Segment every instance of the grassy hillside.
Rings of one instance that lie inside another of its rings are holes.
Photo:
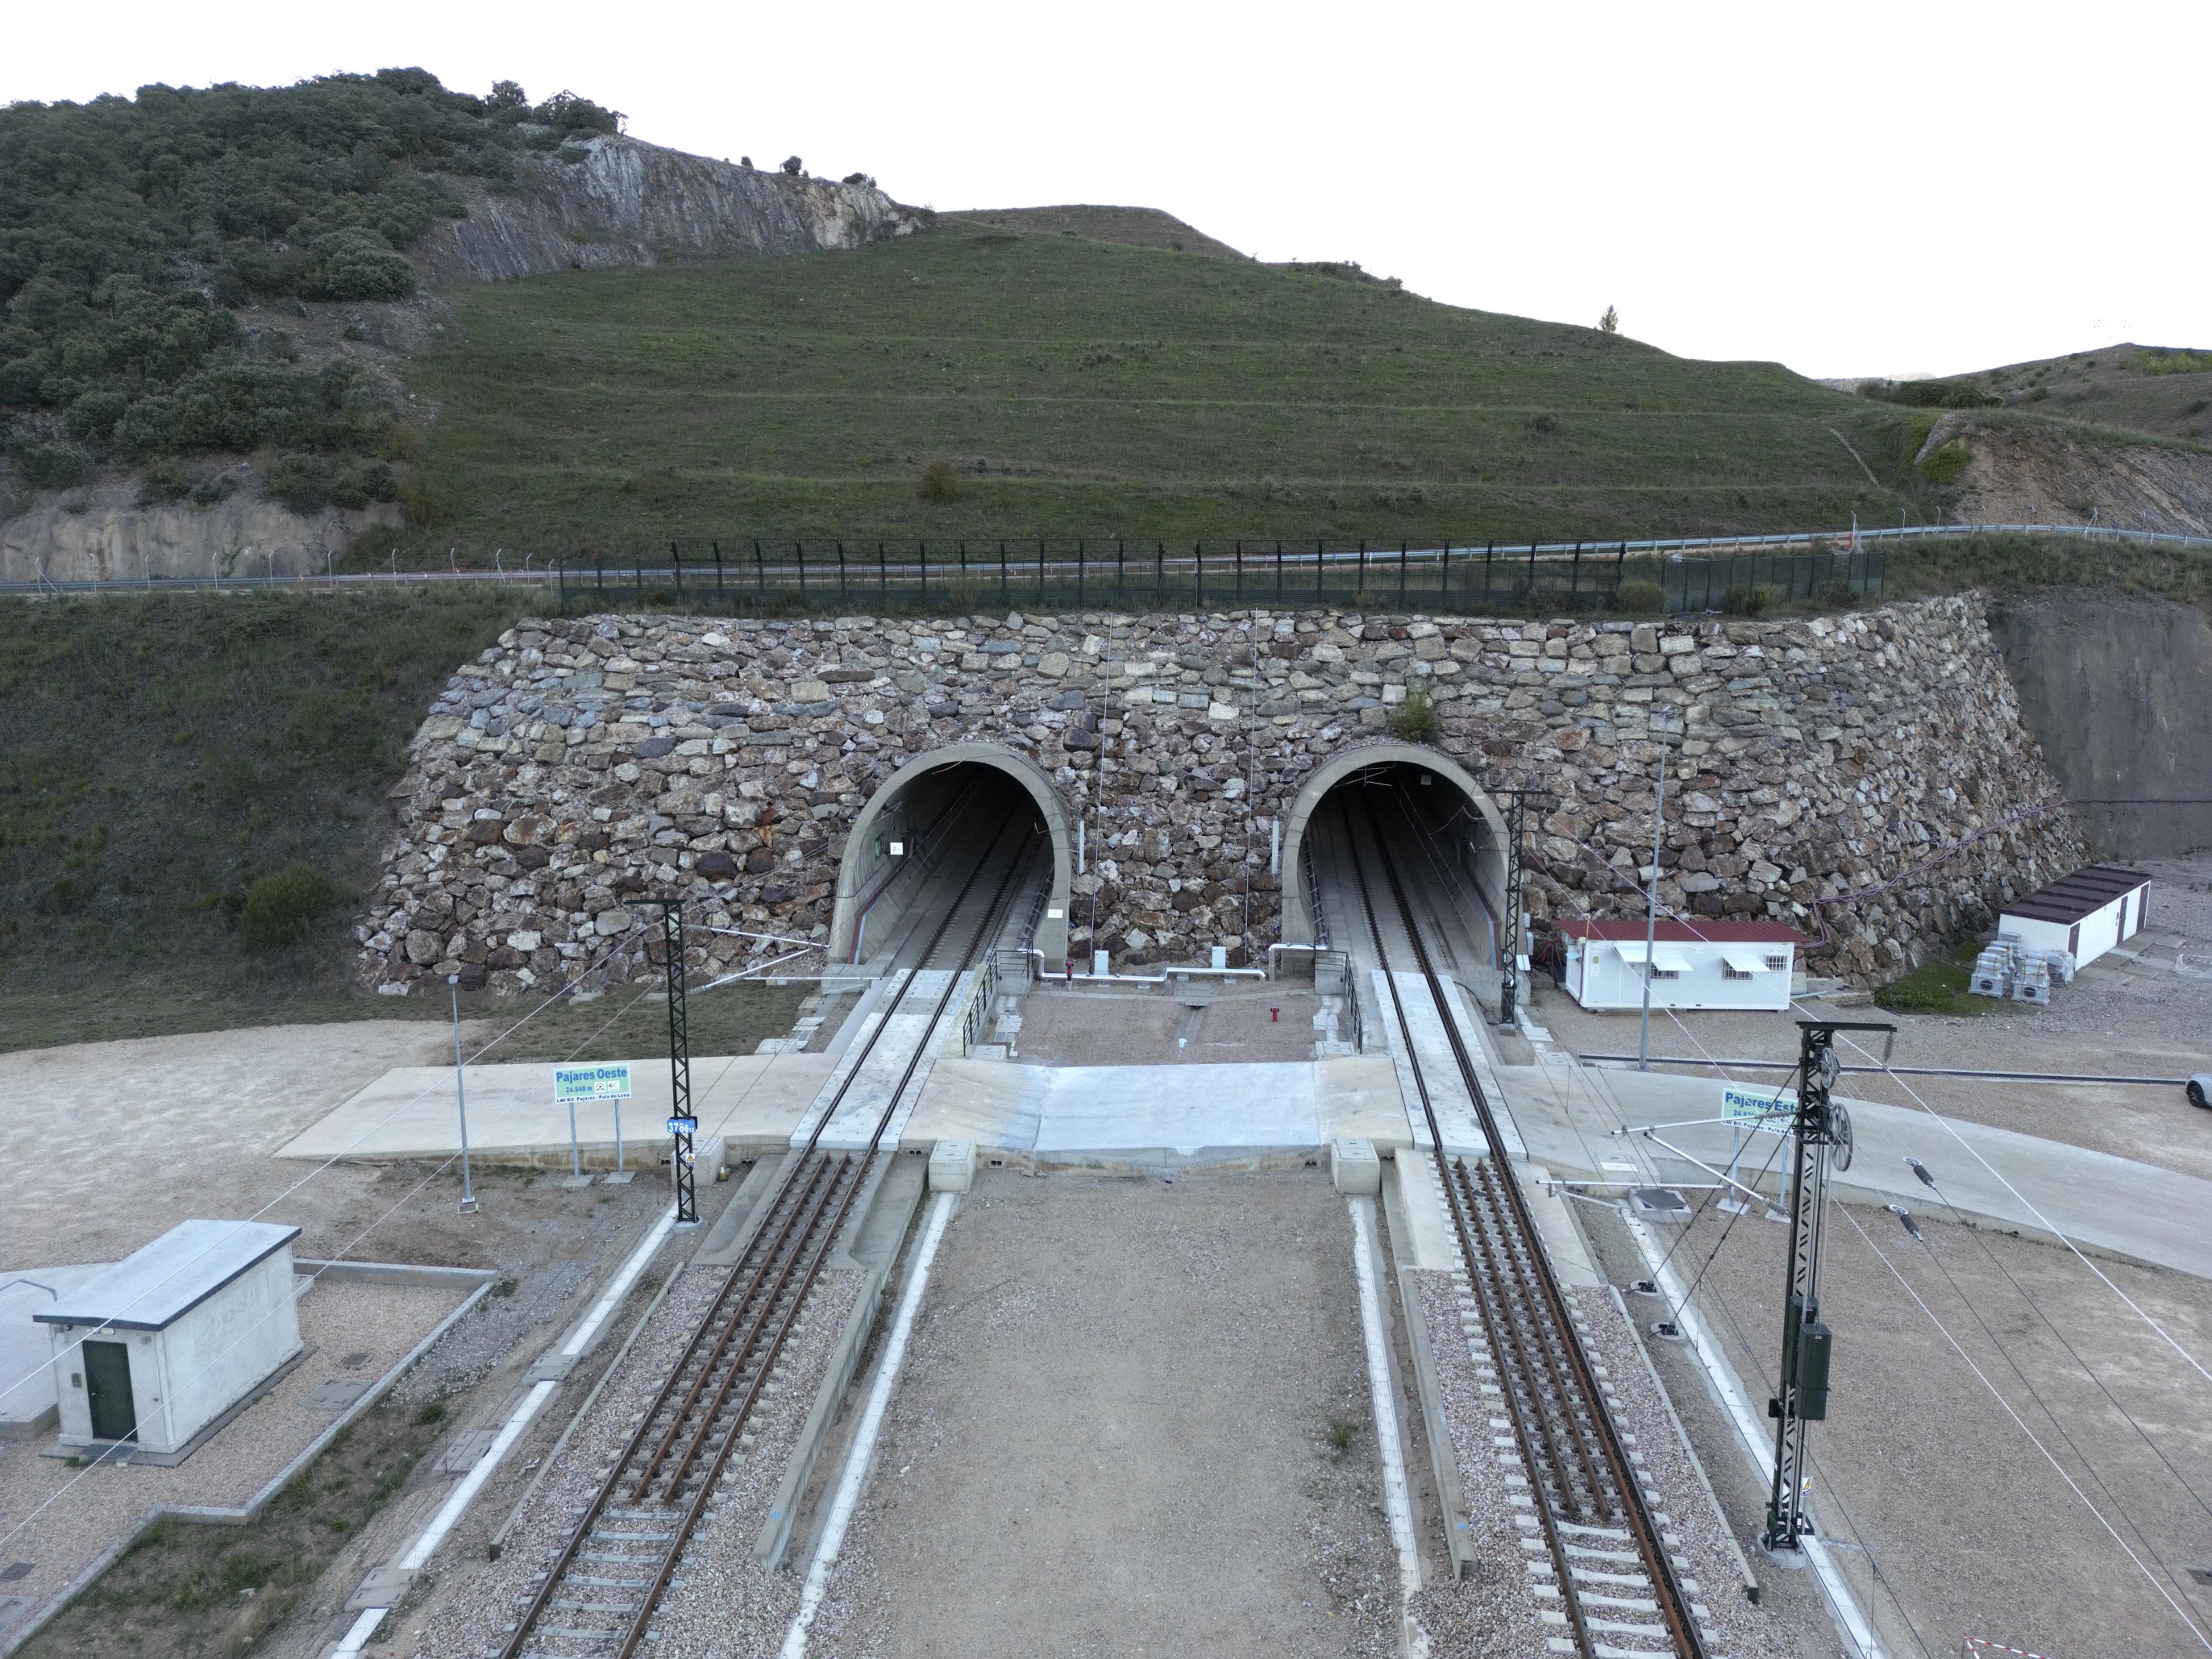
[[[2005,407],[2042,416],[2203,443],[2212,441],[2212,350],[2140,346],[2130,343],[1887,389],[1886,396],[1927,398],[1932,404],[1954,392],[1996,398]]]
[[[226,1022],[222,1009],[258,1003],[269,1019],[315,1013],[314,1001],[342,994],[353,914],[390,816],[386,798],[426,703],[457,665],[495,639],[523,603],[491,592],[459,594],[161,596],[53,602],[0,601],[0,1044]],[[319,906],[310,897],[293,943],[256,944],[240,923],[255,882],[304,864],[325,882]]]
[[[404,366],[410,387],[439,410],[423,470],[436,520],[403,541],[403,557],[445,559],[447,548],[627,552],[675,535],[840,538],[1508,538],[1717,532],[1895,519],[1911,480],[1891,440],[1905,412],[1825,389],[1772,364],[1692,362],[1595,331],[1449,307],[1368,283],[1053,234],[957,227],[862,251],[701,266],[580,273],[447,293],[452,315],[437,349]],[[917,480],[937,457],[957,465],[957,498],[925,502]],[[356,551],[382,562],[391,537]],[[1873,483],[1844,439],[1884,477]]]

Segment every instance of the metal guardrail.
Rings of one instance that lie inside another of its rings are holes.
[[[1394,597],[1464,602],[1517,592],[1504,584],[1515,568],[1534,571],[1534,583],[1553,599],[1565,564],[1569,593],[1584,591],[1580,571],[1590,571],[1589,592],[1607,592],[1602,575],[1634,560],[1735,562],[1763,559],[1794,548],[1834,559],[1864,560],[1890,544],[2007,533],[2212,550],[2212,537],[2108,526],[1994,522],[1676,538],[1413,545],[1410,541],[1337,546],[1255,541],[1169,546],[1160,542],[1054,549],[1050,543],[862,544],[745,542],[696,544],[690,556],[674,542],[667,562],[556,561],[550,568],[189,576],[0,582],[0,592],[40,594],[273,591],[349,591],[487,584],[550,588],[563,596],[670,592],[805,606],[857,599],[1000,598],[1016,603],[1045,598],[1102,604],[1109,595],[1141,599],[1158,591],[1200,601],[1340,599],[1364,592],[1373,603]]]

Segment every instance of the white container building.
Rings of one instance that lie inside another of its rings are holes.
[[[1644,920],[1565,921],[1558,925],[1566,946],[1565,988],[1583,1007],[1596,1010],[1637,1009],[1642,1007],[1648,974],[1653,1008],[1785,1011],[1790,1005],[1796,951],[1806,943],[1802,936],[1778,922],[1720,918],[1692,921],[1659,920],[1648,956]]]
[[[184,1222],[124,1260],[59,1295],[33,1318],[50,1328],[60,1443],[72,1447],[131,1441],[149,1452],[174,1453],[302,1351],[295,1299],[292,1243],[301,1229],[264,1223],[196,1219]]]
[[[2145,922],[2151,877],[2145,872],[2108,865],[2089,865],[2003,908],[1996,927],[1999,938],[2015,937],[2024,954],[2037,958],[2063,951],[2071,955],[2075,968],[2087,964],[2139,932]]]

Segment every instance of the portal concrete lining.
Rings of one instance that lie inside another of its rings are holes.
[[[839,865],[828,955],[833,963],[851,959],[860,915],[887,872],[888,857],[876,852],[875,832],[878,821],[908,786],[922,777],[963,763],[978,763],[1003,772],[1021,785],[1036,804],[1052,844],[1053,872],[1050,890],[1032,942],[1050,973],[1066,969],[1073,860],[1073,832],[1065,803],[1049,775],[1036,763],[1012,748],[988,743],[958,743],[927,751],[901,766],[874,793],[855,819]]]
[[[1357,746],[1331,757],[1312,773],[1296,797],[1284,823],[1281,857],[1282,942],[1292,945],[1311,945],[1316,939],[1314,896],[1306,891],[1302,855],[1308,825],[1328,793],[1356,771],[1395,763],[1433,773],[1455,787],[1480,814],[1488,832],[1477,850],[1478,883],[1486,901],[1501,908],[1505,883],[1504,853],[1507,831],[1503,816],[1493,799],[1463,767],[1439,751],[1411,744],[1383,742]]]

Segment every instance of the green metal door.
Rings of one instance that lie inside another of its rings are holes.
[[[127,1345],[120,1342],[88,1340],[82,1346],[94,1438],[105,1441],[120,1441],[136,1438],[137,1425]]]

